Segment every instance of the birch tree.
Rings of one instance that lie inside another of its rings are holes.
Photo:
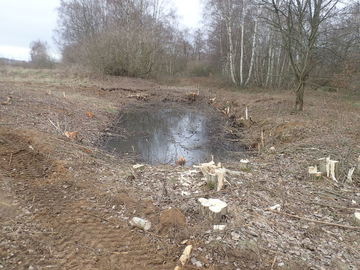
[[[244,36],[245,20],[246,8],[245,1],[243,1],[241,11],[242,9],[241,16],[241,21],[240,25],[241,29],[240,44],[240,81],[240,85],[243,85],[244,83],[243,73],[244,57]]]
[[[229,67],[232,83],[237,84],[235,76],[235,68],[234,64],[235,54],[233,42],[233,33],[234,7],[233,0],[226,0],[222,2],[218,2],[222,18],[223,18],[225,22],[228,40],[228,44],[229,48],[228,53],[229,63]]]
[[[252,42],[252,48],[251,53],[250,64],[249,69],[248,76],[244,85],[245,86],[247,86],[249,84],[251,77],[254,64],[255,60],[256,43],[257,39],[258,20],[258,16],[256,16],[254,20],[254,30]]]

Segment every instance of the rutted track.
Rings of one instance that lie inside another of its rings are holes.
[[[11,192],[13,200],[17,197],[17,207],[20,211],[25,209],[26,214],[14,222],[8,219],[1,219],[2,226],[13,227],[13,234],[4,235],[2,242],[8,244],[1,247],[2,253],[0,259],[7,269],[43,269],[49,268],[54,269],[170,269],[175,266],[175,255],[167,250],[167,246],[151,241],[141,232],[130,228],[126,221],[112,218],[109,213],[104,213],[105,205],[93,202],[90,198],[98,195],[95,190],[93,195],[91,187],[96,184],[89,179],[88,188],[80,188],[77,184],[75,178],[67,177],[67,181],[54,179],[50,173],[38,178],[38,169],[36,175],[31,175],[32,169],[27,176],[19,171],[11,177],[2,176],[2,184],[10,187],[7,193]],[[11,135],[7,134],[1,146],[2,150],[1,168],[5,168],[10,161],[10,156],[4,157],[5,153],[13,153],[22,148],[22,152],[31,151],[25,138],[15,136],[11,140]],[[30,162],[34,170],[36,166],[43,167],[45,163],[51,167],[52,161],[47,156],[40,153],[35,153],[43,163]],[[11,162],[14,166],[19,162],[24,163],[24,156],[33,157],[34,155],[25,152],[21,159],[15,155],[11,155]],[[25,241],[21,252],[13,253],[11,249],[13,241],[21,242]],[[11,175],[11,171],[4,170],[5,174]],[[31,231],[36,227],[36,233]],[[24,171],[27,166],[23,166]],[[0,207],[5,207],[3,203]]]

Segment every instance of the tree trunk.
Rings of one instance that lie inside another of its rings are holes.
[[[271,36],[269,39],[270,41],[268,53],[267,70],[267,72],[265,81],[265,85],[267,88],[269,83],[271,70],[272,60],[272,51]]]
[[[303,111],[303,99],[304,95],[305,81],[300,79],[300,81],[297,88],[295,93],[296,95],[295,110],[298,111]]]
[[[284,79],[284,69],[286,60],[286,56],[284,54],[283,56],[283,60],[280,70],[278,80],[278,88],[282,87],[283,86],[282,83]],[[285,73],[288,74],[288,72]],[[279,58],[280,60],[280,57]]]
[[[240,50],[240,84],[242,87],[243,83],[243,67],[244,49],[244,34],[245,16],[245,12],[244,1],[242,7],[242,12],[241,17],[242,15],[241,22],[241,33]]]
[[[232,30],[230,22],[228,22],[227,28],[229,43],[229,55],[230,73],[232,81],[236,86],[235,72],[234,69],[234,56],[233,47],[232,34]]]
[[[254,66],[254,60],[256,45],[257,26],[258,23],[257,16],[255,19],[254,31],[252,43],[252,48],[250,64],[249,71],[247,79],[245,83],[245,86],[248,85],[249,82],[252,74],[253,64]]]

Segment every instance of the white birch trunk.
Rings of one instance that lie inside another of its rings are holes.
[[[241,13],[242,18],[241,19],[241,32],[240,49],[240,85],[243,85],[243,80],[244,82],[243,75],[243,67],[244,49],[244,35],[245,17],[245,1],[243,1],[242,10],[242,15]]]
[[[229,42],[229,57],[230,71],[231,79],[234,84],[236,84],[235,74],[234,69],[234,56],[233,45],[232,34],[232,30],[230,20],[230,18],[227,22],[227,30]]]
[[[269,82],[269,86],[272,86],[274,70],[274,65],[276,53],[276,49],[274,48],[273,47],[272,52],[270,56],[270,67]]]
[[[267,87],[269,82],[271,69],[272,51],[272,47],[270,41],[269,44],[270,42],[269,46],[268,57],[269,57],[268,61],[267,72],[265,83],[265,84]]]
[[[252,51],[251,55],[249,71],[247,79],[245,83],[245,86],[248,85],[249,82],[251,78],[253,66],[254,66],[255,51],[256,47],[256,39],[257,31],[258,19],[257,17],[255,18],[254,33],[252,43]]]

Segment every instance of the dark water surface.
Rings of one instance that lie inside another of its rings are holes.
[[[209,133],[209,121],[206,115],[192,110],[164,109],[158,109],[160,110],[144,111],[139,110],[122,114],[120,120],[117,124],[114,132],[125,136],[119,136],[115,134],[106,137],[103,145],[106,150],[120,154],[136,154],[140,160],[152,164],[174,164],[177,159],[182,156],[186,159],[186,165],[189,165],[209,160],[212,154],[219,154],[219,150],[211,143]]]

